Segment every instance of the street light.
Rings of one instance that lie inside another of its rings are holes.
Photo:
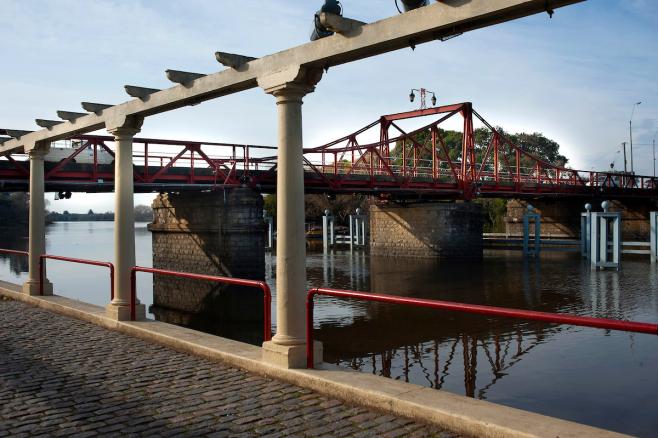
[[[429,4],[429,0],[401,0],[404,12],[407,12],[411,10],[426,6]],[[395,2],[399,12],[402,13],[402,12],[399,7],[398,2],[397,0]]]
[[[640,105],[642,103],[641,101],[634,103],[629,121],[629,130],[630,144],[631,166],[631,173],[634,173],[633,156],[633,147],[632,126],[632,120],[636,107]]]
[[[653,174],[654,180],[656,177],[656,137],[658,134],[658,128],[656,128],[656,131],[653,135]]]
[[[419,89],[412,89],[409,95],[410,102],[414,103],[415,99],[415,94],[417,91],[420,95],[421,99],[420,109],[426,109],[426,96],[428,93],[432,95],[431,102],[432,106],[436,106],[437,100],[435,93],[431,91],[421,88]]]
[[[334,34],[334,32],[329,30],[323,26],[320,22],[320,13],[329,13],[342,16],[342,6],[338,0],[325,0],[324,5],[320,9],[314,16],[313,29],[311,35],[310,40],[313,41],[330,36]]]

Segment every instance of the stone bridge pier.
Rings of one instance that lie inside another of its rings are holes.
[[[543,236],[556,236],[574,238],[580,238],[580,214],[585,211],[584,206],[588,201],[593,207],[593,211],[602,211],[601,204],[605,199],[592,199],[581,198],[575,199],[521,200],[511,200],[507,203],[506,232],[513,235],[523,235],[523,217],[529,203],[541,214],[541,231]],[[611,199],[610,212],[622,212],[622,239],[628,241],[639,240],[648,242],[650,233],[649,213],[655,210],[657,204],[655,200],[640,198],[626,199],[622,201]]]
[[[483,223],[481,207],[475,203],[465,202],[437,202],[404,205],[392,204],[380,205],[372,204],[370,208],[370,250],[373,255],[400,257],[398,256],[429,258],[482,258],[483,243],[482,239]]]
[[[265,239],[262,212],[263,203],[262,196],[249,188],[237,188],[211,192],[188,192],[159,194],[153,203],[154,220],[148,227],[152,234],[153,266],[160,269],[248,279],[263,280],[265,273],[264,251]],[[231,337],[255,344],[262,344],[263,304],[262,292],[258,289],[223,285],[204,281],[154,275],[152,312],[159,321],[172,323]]]

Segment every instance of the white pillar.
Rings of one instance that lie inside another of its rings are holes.
[[[615,269],[619,270],[621,266],[622,243],[621,240],[621,213],[617,212],[613,213],[607,211],[607,207],[604,205],[604,212],[592,213],[591,232],[591,270]]]
[[[36,146],[28,151],[30,163],[29,224],[29,270],[28,279],[23,286],[23,293],[30,295],[40,295],[40,273],[39,269],[40,261],[40,256],[45,253],[46,246],[45,241],[45,204],[44,181],[44,156],[48,153],[49,146],[34,145]],[[44,278],[43,295],[53,295],[53,290],[52,284]]]
[[[333,248],[336,243],[335,240],[335,220],[333,216],[331,216],[330,221],[330,246]]]
[[[121,126],[115,127],[108,127],[108,132],[114,136],[115,146],[115,204],[114,237],[115,292],[113,301],[106,307],[106,312],[109,317],[121,321],[130,320],[130,298],[131,294],[130,269],[136,264],[135,247],[134,195],[133,168],[133,137],[140,131],[142,120],[128,122]],[[136,310],[137,319],[145,318],[145,306],[137,303]]]
[[[654,211],[655,212],[650,212],[650,236],[651,242],[650,240],[651,246],[650,244],[651,252],[651,262],[655,264],[658,260],[658,212]]]
[[[266,241],[267,242],[265,248],[267,250],[272,250],[273,240],[272,218],[264,213],[263,218],[267,228]]]
[[[322,218],[323,230],[323,251],[325,254],[328,252],[329,246],[329,223],[330,219],[329,216],[329,212],[330,211],[326,210]]]
[[[289,368],[302,368],[306,366],[306,313],[305,304],[307,287],[306,280],[306,247],[304,230],[305,220],[304,197],[303,145],[302,126],[302,99],[308,93],[312,92],[321,75],[315,75],[316,81],[307,81],[304,69],[298,67],[263,78],[259,78],[259,85],[276,98],[278,118],[277,215],[277,240],[276,291],[277,331],[272,341],[263,343],[263,357],[266,361]]]

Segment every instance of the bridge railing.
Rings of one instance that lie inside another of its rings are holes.
[[[558,193],[588,193],[601,190],[646,193],[658,189],[658,179],[624,172],[603,172],[569,169],[543,161],[512,142],[481,119],[491,130],[491,140],[484,155],[474,162],[468,158],[464,164],[461,156],[454,156],[437,130],[439,123],[459,113],[453,105],[445,108],[448,115],[416,131],[405,132],[395,124],[375,122],[352,134],[323,146],[304,149],[305,172],[315,174],[328,189],[344,186],[356,189],[398,189],[398,185],[407,189],[440,190],[460,188],[467,197],[479,192],[500,194],[553,192]],[[275,146],[135,138],[134,145],[135,182],[142,184],[195,184],[236,186],[247,181],[255,185],[273,184],[276,166]],[[115,139],[107,136],[81,136],[67,141],[69,145],[46,157],[49,162],[45,180],[58,183],[85,182],[95,184],[115,178],[110,165],[115,153],[110,147]],[[15,155],[0,158],[0,179],[26,181],[29,173],[25,155]],[[374,128],[381,130],[379,142],[364,144],[357,137]],[[420,139],[419,134],[435,132],[432,141]],[[394,136],[385,133],[392,125],[395,129]],[[407,116],[416,117],[414,111]],[[467,109],[464,103],[459,108]]]
[[[267,341],[271,340],[271,291],[269,286],[264,281],[215,276],[202,274],[175,271],[153,268],[135,266],[131,268],[131,319],[135,320],[136,282],[136,276],[137,272],[148,273],[189,279],[206,281],[224,284],[239,286],[251,287],[259,289],[263,292],[264,315],[264,340]]]
[[[339,298],[388,303],[439,310],[467,313],[545,322],[559,324],[564,324],[630,332],[658,335],[658,324],[617,320],[552,313],[490,306],[469,304],[445,301],[403,297],[383,294],[324,288],[314,288],[307,292],[306,306],[307,368],[314,368],[313,328],[314,312],[314,297],[318,295]]]
[[[46,259],[69,262],[72,263],[96,266],[105,267],[109,268],[110,280],[110,294],[111,300],[113,300],[115,291],[114,284],[114,265],[110,262],[83,259],[60,256],[44,254],[40,256],[39,271],[39,293],[42,297],[44,294],[44,277],[46,265],[45,262]]]

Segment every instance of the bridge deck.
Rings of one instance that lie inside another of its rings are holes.
[[[65,435],[90,436],[99,435],[174,436],[279,436],[283,435],[340,436],[457,436],[433,427],[358,407],[353,407],[293,385],[257,376],[229,366],[180,353],[164,347],[14,301],[0,301],[0,326],[5,328],[0,335],[0,437],[45,434],[53,436]]]

